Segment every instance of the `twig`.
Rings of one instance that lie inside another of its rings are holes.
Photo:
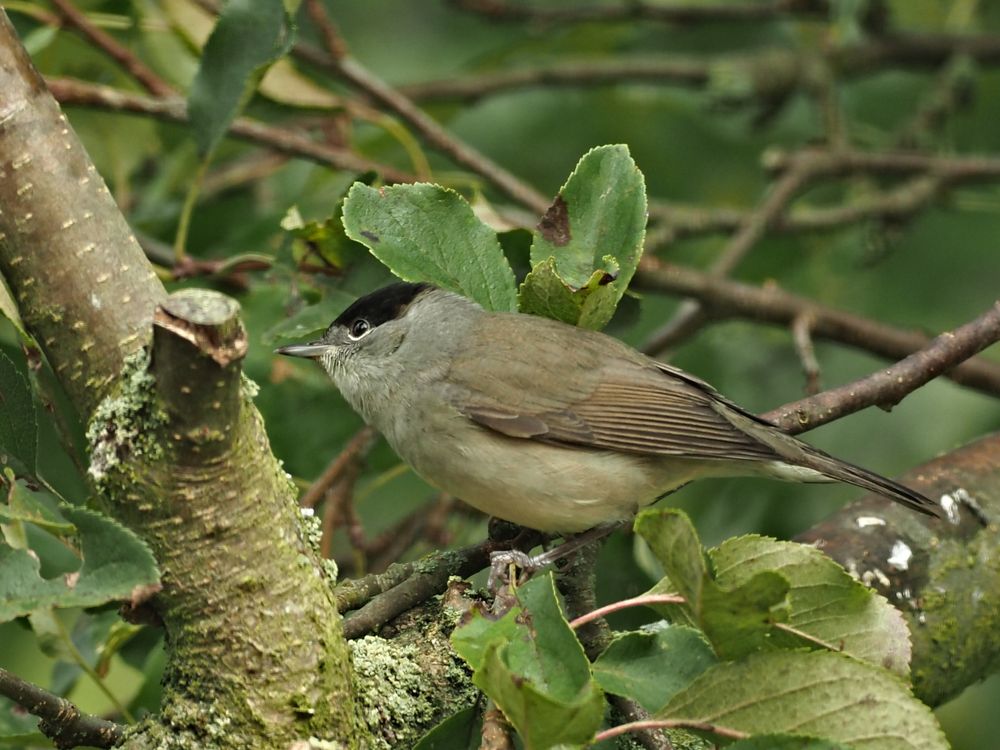
[[[768,228],[785,210],[794,197],[810,183],[819,173],[817,160],[812,157],[812,152],[801,152],[799,157],[780,178],[758,208],[749,214],[718,257],[709,268],[709,275],[716,278],[726,276],[738,265],[764,234]],[[686,300],[671,319],[652,335],[650,347],[651,351],[660,352],[676,344],[698,330],[709,319],[705,309],[698,300]]]
[[[254,121],[247,118],[236,118],[228,131],[229,136],[268,147],[280,153],[309,160],[341,170],[356,172],[376,171],[388,182],[413,182],[415,177],[391,166],[372,161],[356,154],[349,149],[315,141],[304,134]],[[188,123],[186,103],[179,98],[155,99],[113,88],[68,78],[47,78],[46,82],[51,92],[60,104],[68,106],[81,106],[147,116],[166,121]]]
[[[857,174],[876,174],[880,175],[924,173],[936,175],[946,182],[971,182],[979,180],[989,181],[1000,177],[1000,158],[985,156],[972,156],[962,155],[948,156],[906,151],[867,152],[851,149],[831,151],[813,148],[789,152],[777,149],[769,150],[763,158],[764,167],[770,171],[777,172],[795,169],[804,157],[809,160],[814,171],[829,176],[839,176]]]
[[[785,405],[763,415],[762,418],[792,434],[806,431],[872,405],[888,408],[898,403],[909,393],[1000,339],[1000,301],[974,320],[952,331],[939,335],[925,348],[886,368],[849,384]]]
[[[808,311],[794,318],[792,325],[793,341],[804,371],[806,378],[805,390],[807,395],[814,395],[821,390],[820,375],[820,367],[815,354],[812,337],[812,330],[814,323],[814,317]]]
[[[71,702],[23,680],[0,667],[0,694],[20,705],[33,715],[40,717],[39,728],[58,748],[70,748],[82,745],[107,748],[117,745],[123,739],[123,727],[113,722],[83,713]]]
[[[829,13],[828,3],[818,0],[768,0],[753,2],[692,3],[688,5],[673,3],[666,5],[637,1],[621,4],[550,8],[542,6],[513,5],[503,0],[448,0],[453,7],[482,15],[492,21],[515,22],[570,23],[630,21],[652,21],[680,24],[723,22],[767,21],[793,14],[823,15]]]
[[[484,713],[481,734],[481,742],[478,750],[514,750],[515,745],[512,736],[512,728],[501,710],[490,700]]]
[[[592,617],[588,616],[598,609],[596,603],[596,574],[598,557],[606,535],[587,543],[557,561],[555,582],[565,602],[567,617],[578,624],[574,627],[577,637],[589,659],[594,660],[607,646],[611,638],[610,628],[600,615]]]
[[[157,97],[163,98],[175,95],[173,87],[169,84],[125,47],[108,34],[96,26],[69,0],[52,0],[52,4],[57,8],[63,18],[97,46],[112,58],[151,94]]]
[[[705,722],[682,720],[650,720],[632,722],[607,729],[600,732],[594,737],[594,743],[599,742],[631,732],[648,729],[682,729],[713,734],[717,736],[735,740],[744,739],[750,736],[749,734],[730,728]]]
[[[480,175],[516,201],[541,214],[549,207],[549,201],[532,187],[478,151],[454,136],[400,92],[375,75],[353,58],[343,53],[343,44],[340,48],[341,56],[330,55],[304,44],[297,44],[294,53],[312,64],[330,71],[397,115],[410,125],[427,143],[461,165]],[[322,25],[334,29],[319,3],[309,9],[322,16]]]
[[[879,191],[841,206],[804,207],[791,209],[776,219],[768,229],[773,233],[798,233],[840,228],[853,224],[874,219],[901,221],[915,215],[941,194],[941,179],[926,175],[919,175],[884,191]],[[660,243],[675,239],[699,235],[730,232],[746,221],[748,211],[744,209],[711,207],[667,202],[655,202],[650,204],[649,212],[651,221],[661,223],[666,232]],[[653,246],[647,238],[647,251]]]
[[[374,429],[369,426],[365,426],[356,432],[337,456],[332,460],[324,471],[302,497],[299,502],[301,507],[315,507],[327,491],[344,472],[347,467],[361,460],[373,444],[376,436]]]
[[[451,576],[469,577],[487,566],[490,553],[498,548],[498,541],[487,540],[458,550],[439,553],[417,561],[393,565],[383,574],[367,577],[359,581],[347,582],[338,586],[334,593],[339,611],[343,611],[357,607],[359,602],[368,602],[344,621],[345,638],[356,638],[377,628],[394,617],[444,590]],[[520,547],[529,549],[539,543],[544,537],[536,532],[526,531],[516,541]],[[507,543],[503,546],[509,549],[511,544]]]
[[[634,282],[636,287],[693,297],[709,307],[714,318],[743,318],[788,327],[801,315],[808,314],[813,320],[811,331],[813,338],[832,340],[894,360],[899,360],[927,346],[931,339],[920,331],[899,329],[873,320],[822,305],[810,299],[783,290],[774,284],[760,287],[710,276],[700,271],[663,262],[648,254],[642,258]],[[955,382],[992,395],[1000,395],[1000,366],[982,358],[973,358],[960,364],[945,375]],[[652,346],[645,346],[644,351],[652,351]]]
[[[656,594],[649,594],[618,601],[593,610],[574,619],[569,622],[571,628],[576,629],[582,625],[612,613],[633,607],[642,606],[648,606],[652,604],[683,604],[685,601],[684,597],[678,595]]]
[[[608,694],[608,701],[621,715],[625,719],[625,723],[635,725],[641,722],[651,721],[650,714],[640,705],[635,701],[626,697]],[[675,750],[669,738],[659,727],[646,727],[644,728],[637,728],[632,732],[634,740],[648,750]]]

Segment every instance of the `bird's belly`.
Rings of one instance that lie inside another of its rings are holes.
[[[602,523],[629,518],[640,508],[649,504],[664,493],[685,483],[705,471],[682,459],[665,463],[663,459],[652,460],[621,453],[563,447],[475,430],[464,441],[437,441],[435,431],[426,431],[422,439],[410,440],[397,447],[397,452],[428,482],[488,514],[525,526],[547,532],[579,532]]]

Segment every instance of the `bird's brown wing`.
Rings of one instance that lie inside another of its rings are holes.
[[[734,407],[703,382],[671,367],[658,364],[608,336],[584,331],[570,331],[552,322],[526,316],[491,316],[485,321],[488,328],[475,337],[469,348],[455,359],[448,376],[446,397],[465,417],[506,436],[589,448],[621,451],[635,454],[685,456],[689,458],[768,461],[781,459],[775,450],[740,430],[724,414]],[[482,361],[502,362],[501,366],[489,374],[488,394],[483,384]],[[539,375],[539,362],[552,362],[544,378]],[[530,347],[523,345],[527,337],[533,341]]]

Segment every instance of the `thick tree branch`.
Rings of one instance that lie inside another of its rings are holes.
[[[0,19],[0,175],[0,268],[19,305],[22,318],[36,338],[81,414],[86,418],[101,399],[106,396],[126,356],[140,348],[147,341],[153,308],[165,293],[105,185],[22,48],[5,14]]]
[[[637,288],[688,296],[699,300],[715,319],[740,318],[769,323],[787,328],[803,316],[811,318],[810,333],[813,338],[834,341],[893,360],[899,360],[925,347],[932,339],[921,331],[900,329],[874,320],[826,306],[773,285],[759,287],[727,279],[715,277],[694,269],[664,262],[653,256],[643,256],[634,280]],[[1000,395],[1000,364],[975,356],[943,374],[957,383],[993,395]],[[656,352],[660,343],[653,340],[643,348],[648,352]]]
[[[888,598],[907,618],[913,642],[912,678],[916,695],[932,706],[939,705],[1000,668],[1000,567],[996,553],[1000,541],[1000,433],[979,440],[910,471],[899,480],[930,497],[938,498],[946,517],[941,521],[911,512],[882,497],[869,495],[846,507],[800,536],[797,541],[816,544],[860,579]]]
[[[71,748],[83,745],[110,749],[123,739],[123,727],[113,722],[83,713],[71,702],[23,680],[0,667],[0,693],[21,706],[31,714],[40,718],[39,729],[58,748]]]

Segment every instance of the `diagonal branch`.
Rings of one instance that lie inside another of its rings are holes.
[[[28,682],[0,667],[0,693],[41,719],[39,729],[59,748],[70,748],[83,745],[110,749],[123,739],[123,727],[113,722],[81,712],[78,707],[69,701]]]
[[[899,360],[927,346],[931,338],[920,331],[901,329],[877,321],[820,304],[811,299],[788,292],[775,285],[759,287],[723,278],[717,278],[691,268],[663,262],[653,256],[642,256],[634,281],[636,287],[697,298],[717,319],[739,318],[769,323],[787,328],[804,316],[811,318],[810,334],[815,338],[839,342],[893,360]],[[1000,365],[978,357],[963,362],[945,374],[955,382],[991,395],[1000,395]]]
[[[761,416],[792,435],[806,431],[872,405],[888,408],[895,405],[910,393],[939,375],[1000,340],[1000,302],[996,302],[991,308],[974,320],[952,331],[941,334],[926,347],[889,367],[848,384],[783,406]]]

